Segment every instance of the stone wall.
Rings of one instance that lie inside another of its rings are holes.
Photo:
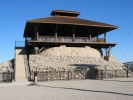
[[[46,48],[40,53],[35,55],[33,54],[29,56],[29,63],[31,71],[31,72],[36,71],[57,71],[68,70],[83,69],[88,70],[88,72],[94,69],[95,70],[104,70],[104,73],[107,70],[123,70],[121,71],[120,71],[119,76],[123,76],[122,74],[124,73],[124,77],[126,74],[126,68],[122,63],[118,61],[112,56],[109,57],[110,60],[108,61],[104,60],[104,58],[102,54],[102,50],[89,47],[68,47],[63,46],[59,47]],[[98,75],[97,73],[96,75]]]
[[[13,71],[13,67],[14,63],[13,65],[13,60],[9,60],[7,61],[6,61],[0,64],[0,73],[9,71],[12,72]]]
[[[115,59],[112,55],[109,62],[103,59],[102,55],[102,51],[98,49],[96,49],[89,47],[66,47],[62,46],[64,47],[57,47],[49,48],[45,48],[45,50],[44,51],[37,55],[30,55],[29,57],[29,61],[31,68],[38,68],[36,69],[47,67],[54,67],[52,68],[64,67],[68,68],[69,67],[73,68],[81,66],[88,66],[88,68],[97,65],[99,65],[105,68],[106,69],[111,69],[113,68],[118,69],[122,69],[123,64],[115,60]]]

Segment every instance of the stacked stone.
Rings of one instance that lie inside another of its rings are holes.
[[[45,81],[48,80],[46,81],[50,80],[52,81],[53,80],[67,80],[71,79],[69,80],[74,79],[85,79],[86,75],[86,71],[84,70],[80,71],[82,70],[72,70],[66,71],[64,68],[61,72],[61,70],[59,71],[55,70],[51,71],[44,71],[46,72],[42,71],[43,72],[39,71],[38,75],[37,73],[38,81]]]
[[[0,64],[0,73],[5,72],[9,72],[7,71],[11,72],[13,70],[11,61],[6,61]]]
[[[44,51],[37,55],[30,55],[30,61],[29,59],[30,68],[35,71],[35,70],[42,71],[50,71],[54,70],[59,71],[63,69],[64,70],[68,70],[81,69],[86,68],[87,70],[91,69],[100,70],[106,70],[104,71],[111,70],[121,70],[123,71],[119,72],[119,76],[126,75],[126,67],[124,67],[124,65],[118,61],[112,56],[109,57],[110,60],[108,61],[104,60],[104,57],[102,57],[102,51],[98,49],[96,49],[89,47],[83,47],[85,48],[77,47],[55,47],[51,48],[46,48]]]
[[[77,63],[79,67],[84,66],[84,67],[88,66],[89,67],[97,65],[101,66],[106,70],[122,69],[123,68],[123,64],[122,64],[115,62],[111,62],[111,61],[109,62],[101,58],[102,59],[98,58],[100,59],[92,57],[68,57],[70,56],[66,57],[44,57],[40,55],[41,56],[37,55],[30,55],[30,62],[29,62],[31,67],[35,68],[48,67],[56,67],[54,68],[61,67],[65,67],[69,66],[73,67],[76,66]]]

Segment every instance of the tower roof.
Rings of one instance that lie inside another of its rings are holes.
[[[58,34],[62,34],[62,33],[64,30],[67,31],[64,35],[69,35],[68,32],[69,31],[72,29],[70,27],[74,27],[76,27],[75,34],[80,36],[84,36],[90,34],[94,37],[96,36],[104,33],[118,28],[118,26],[113,25],[100,22],[84,19],[78,18],[77,16],[81,13],[79,12],[74,11],[60,10],[53,10],[51,13],[52,16],[51,17],[39,18],[31,20],[27,20],[24,32],[24,37],[30,37],[32,33],[33,34],[35,33],[31,30],[35,30],[35,26],[36,24],[39,28],[38,27],[39,34],[44,35],[42,34],[46,33],[44,34],[49,33],[50,36],[51,34],[56,30],[52,27],[56,25],[60,26],[57,31],[58,31]],[[71,26],[69,27],[68,26],[68,25]]]
[[[76,17],[81,13],[79,12],[74,11],[62,10],[53,10],[51,13],[52,16],[63,16]]]

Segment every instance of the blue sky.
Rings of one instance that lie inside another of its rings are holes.
[[[113,47],[111,51],[111,54],[118,60],[122,62],[124,62],[133,61],[133,0],[1,0],[0,3],[0,63],[6,61],[6,60],[10,60],[14,58],[14,51],[15,41],[24,41],[23,34],[25,26],[27,20],[38,18],[46,17],[50,16],[51,11],[55,9],[64,10],[72,10],[81,12],[81,13],[78,18],[81,18],[95,21],[102,22],[119,26],[119,28],[110,32],[107,33],[107,42],[117,42],[118,46]]]

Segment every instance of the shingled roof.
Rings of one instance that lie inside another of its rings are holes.
[[[73,17],[59,16],[54,16],[54,17],[40,18],[26,21],[28,22],[26,23],[45,23],[58,24],[62,24],[77,25],[88,26],[103,27],[113,28],[114,29],[119,27],[112,25],[104,23],[94,21],[82,19],[81,18]]]

